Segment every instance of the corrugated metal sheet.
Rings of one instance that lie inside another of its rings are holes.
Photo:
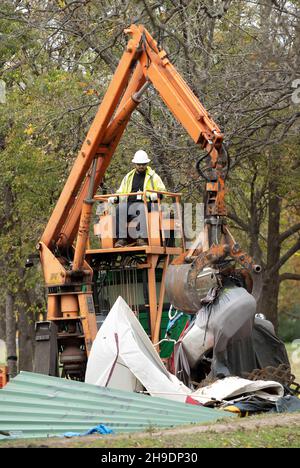
[[[0,438],[7,439],[12,437],[17,438],[43,437],[56,436],[68,431],[83,432],[98,424],[105,424],[117,433],[145,431],[150,428],[164,428],[186,424],[205,423],[233,416],[227,412],[172,401],[160,398],[155,398],[140,394],[104,388],[79,382],[26,372],[22,372],[0,391]],[[1,435],[1,431],[8,432],[10,437]]]

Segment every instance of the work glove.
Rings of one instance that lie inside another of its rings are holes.
[[[113,204],[117,202],[118,198],[116,197],[112,197],[114,196],[108,198],[108,202],[109,204]]]
[[[157,201],[158,199],[157,193],[150,193],[150,200],[153,202]]]

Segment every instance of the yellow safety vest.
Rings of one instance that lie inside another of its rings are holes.
[[[150,166],[147,166],[143,190],[145,191],[149,190],[162,191],[166,191],[166,188],[160,177],[155,172]],[[131,170],[123,179],[117,193],[131,193],[133,180],[136,169]],[[126,197],[123,198],[126,200]]]

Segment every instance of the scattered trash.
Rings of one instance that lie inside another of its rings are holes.
[[[114,431],[106,426],[102,424],[95,426],[88,430],[84,432],[67,432],[63,434],[63,437],[69,438],[79,436],[85,436],[93,434],[102,434],[100,435],[109,434],[114,434]]]
[[[123,299],[119,297],[112,308],[94,340],[87,366],[86,383],[33,373],[23,372],[9,382],[0,392],[0,439],[61,436],[70,437],[88,435],[93,433],[106,434],[144,431],[151,427],[162,429],[186,424],[207,423],[226,417],[269,411],[273,412],[300,411],[300,399],[288,393],[286,382],[287,370],[281,363],[276,373],[267,372],[271,367],[252,373],[253,380],[232,376],[221,378],[213,376],[202,381],[202,387],[196,386],[196,382],[192,382],[187,386],[176,376],[167,370],[158,353],[132,311]],[[241,316],[238,322],[235,315],[227,317],[228,322],[237,320],[234,326],[224,322],[226,314],[223,318],[214,321],[212,311],[207,324],[207,330],[202,328],[204,341],[200,342],[202,346],[206,339],[209,325],[215,322],[215,327],[220,346],[218,356],[214,355],[214,369],[229,369],[230,354],[228,350],[230,329],[242,334],[246,341],[245,348],[237,340],[231,351],[240,349],[243,353],[247,347],[247,339],[250,328],[251,305],[249,300],[249,309],[244,317],[239,309]],[[241,307],[240,299],[246,296],[233,290],[224,292],[224,306],[228,310],[225,299],[233,295],[236,299],[234,311]],[[187,371],[192,361],[184,352],[178,355],[182,357]],[[284,377],[282,383],[272,380],[265,380],[266,376],[278,374],[280,378]],[[243,368],[246,360],[236,355],[234,363]],[[185,336],[194,328],[190,327]],[[194,364],[198,360],[195,353]],[[256,380],[261,375],[263,380]]]
[[[218,380],[212,384],[201,388],[192,393],[192,398],[204,404],[215,403],[215,401],[223,402],[224,400],[231,401],[235,401],[246,396],[256,396],[263,400],[275,402],[284,395],[284,389],[280,383],[271,381],[253,381],[236,377],[228,377],[223,379]],[[208,400],[209,397],[212,401]]]
[[[232,405],[239,401],[243,409],[247,406],[247,411],[253,410],[270,410],[275,406],[275,402],[284,396],[284,387],[278,382],[270,380],[250,380],[235,376],[229,376],[221,379],[217,379],[212,383],[196,390],[187,386],[178,378],[167,371],[158,354],[136,317],[124,300],[119,296],[99,331],[93,344],[88,363],[86,375],[86,382],[106,387],[141,392],[145,391],[153,396],[195,405],[200,404],[205,406],[220,407]],[[249,335],[251,315],[253,321],[255,308],[251,307],[252,296],[240,287],[225,292],[221,302],[216,306],[212,320],[218,330],[219,344],[223,346],[223,364],[228,357],[226,353],[230,328],[241,334],[246,339]],[[220,321],[219,312],[224,313],[232,302],[237,313],[241,316],[236,322],[234,327],[224,323],[227,313]],[[247,302],[249,306],[246,317],[240,312],[241,302],[245,308]],[[243,364],[246,369],[250,360],[240,358],[239,366]],[[215,365],[220,369],[222,359],[220,353]],[[181,357],[186,360],[185,354],[181,352]],[[190,330],[192,331],[197,325],[197,321]],[[205,331],[198,328],[205,337]],[[235,358],[236,364],[239,359]]]
[[[251,396],[243,400],[233,402],[227,403],[229,404],[223,406],[223,410],[241,414],[246,414],[271,411],[275,407],[275,402],[271,401],[263,400],[255,396]]]
[[[278,413],[291,412],[295,412],[300,411],[300,401],[297,397],[289,395],[284,396],[275,401],[268,400],[262,399],[254,395],[239,401],[231,402],[227,405],[223,405],[222,408],[226,411],[237,413],[246,414],[266,412]]]
[[[300,399],[295,396],[290,395],[286,395],[276,401],[276,412],[278,413],[289,412],[293,412],[300,411]]]

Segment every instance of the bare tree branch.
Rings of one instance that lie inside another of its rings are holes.
[[[288,229],[280,235],[279,242],[281,243],[289,237],[299,231],[300,231],[300,223],[295,224],[295,225]]]
[[[240,218],[235,212],[234,214],[231,210],[231,212],[228,212],[227,216],[233,221],[239,225],[245,232],[248,232],[249,230],[249,225],[245,223],[245,221]]]
[[[270,277],[284,265],[299,249],[300,251],[300,237],[295,244],[283,255],[280,259],[270,270],[268,276]]]
[[[300,274],[292,273],[284,273],[279,276],[279,281],[281,282],[287,280],[293,280],[300,281]]]

